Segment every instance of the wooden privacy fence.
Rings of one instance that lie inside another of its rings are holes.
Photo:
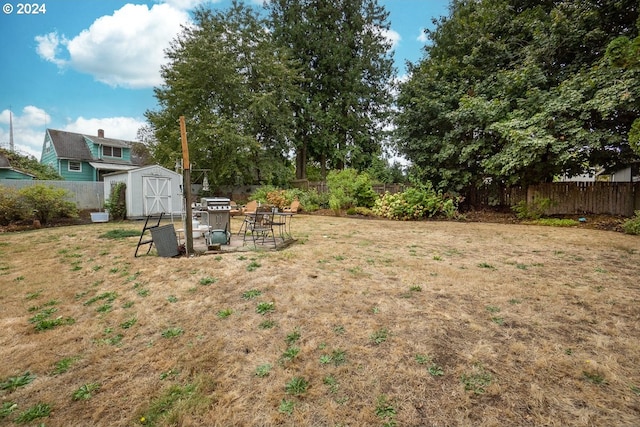
[[[516,205],[523,200],[531,204],[537,199],[548,199],[552,200],[552,206],[545,211],[546,215],[563,214],[605,214],[627,216],[633,216],[635,210],[640,210],[640,182],[631,183],[613,182],[560,182],[532,185],[526,188],[522,187],[515,187],[475,189],[465,194],[464,207],[470,209],[490,209],[498,207],[509,208]]]
[[[527,190],[527,202],[531,202],[538,198],[548,198],[553,202],[551,207],[547,210],[546,214],[580,214],[584,213],[595,214],[606,214],[628,216],[632,216],[635,210],[640,209],[640,182],[633,183],[609,182],[564,182],[562,183],[552,183],[529,186]]]

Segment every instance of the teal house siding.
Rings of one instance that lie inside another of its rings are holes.
[[[133,142],[110,138],[106,138],[103,130],[98,130],[97,136],[69,132],[51,129],[46,129],[41,158],[41,163],[51,165],[65,180],[76,181],[103,181],[104,174],[133,169],[142,165],[141,160],[132,155],[131,150]]]
[[[13,168],[10,163],[9,158],[0,151],[0,179],[15,179],[26,180],[33,179],[36,177],[33,175]]]
[[[0,171],[0,179],[18,179],[22,180],[27,179],[33,179],[34,177],[35,176],[29,174],[18,171],[14,169],[7,169],[1,168]]]
[[[59,173],[65,180],[72,181],[97,181],[96,176],[95,169],[87,162],[81,162],[65,159],[61,159],[60,162],[61,169]],[[74,164],[70,167],[70,163]],[[79,170],[77,169],[79,164]]]

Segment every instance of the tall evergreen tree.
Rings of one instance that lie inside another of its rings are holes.
[[[165,83],[154,91],[160,107],[157,111],[147,111],[146,116],[154,131],[156,140],[152,145],[154,157],[160,162],[172,166],[181,155],[179,117],[184,115],[186,119],[191,160],[195,169],[208,169],[209,182],[213,185],[262,182],[281,185],[292,176],[288,157],[291,147],[294,119],[291,103],[299,98],[297,90],[298,75],[285,49],[274,44],[266,20],[260,18],[255,10],[235,2],[227,11],[215,12],[201,7],[194,12],[194,24],[185,27],[166,52],[169,62],[160,70]]]
[[[289,49],[300,65],[303,78],[298,87],[303,96],[295,101],[295,121],[296,178],[306,179],[306,166],[309,161],[319,162],[324,177],[327,168],[338,169],[349,166],[362,170],[371,165],[372,159],[380,154],[383,129],[387,122],[391,106],[391,84],[394,73],[389,42],[384,33],[389,30],[388,13],[376,0],[272,0],[268,5],[274,36],[280,45]]]

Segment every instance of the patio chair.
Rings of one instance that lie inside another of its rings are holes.
[[[247,223],[250,219],[250,216],[256,212],[258,205],[256,200],[248,202],[243,209],[243,214],[244,212],[245,216],[243,223],[242,223],[238,232],[238,237],[242,232],[244,229],[246,234],[247,227]]]
[[[297,213],[297,212],[300,207],[300,203],[297,199],[293,201],[289,207],[287,207],[283,208],[283,212],[293,213]]]
[[[234,216],[241,215],[243,212],[243,208],[237,205],[238,204],[234,201],[230,201],[230,216]]]
[[[258,238],[262,238],[262,244],[264,244],[266,239],[271,236],[275,248],[277,245],[273,228],[273,218],[274,214],[270,207],[258,207],[255,213],[246,215],[244,225],[245,223],[245,232],[243,238],[243,245],[246,241],[247,233],[250,233],[255,247]]]

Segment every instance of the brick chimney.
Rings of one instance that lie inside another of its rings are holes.
[[[104,130],[102,129],[98,129],[98,137],[103,138],[104,138]]]

